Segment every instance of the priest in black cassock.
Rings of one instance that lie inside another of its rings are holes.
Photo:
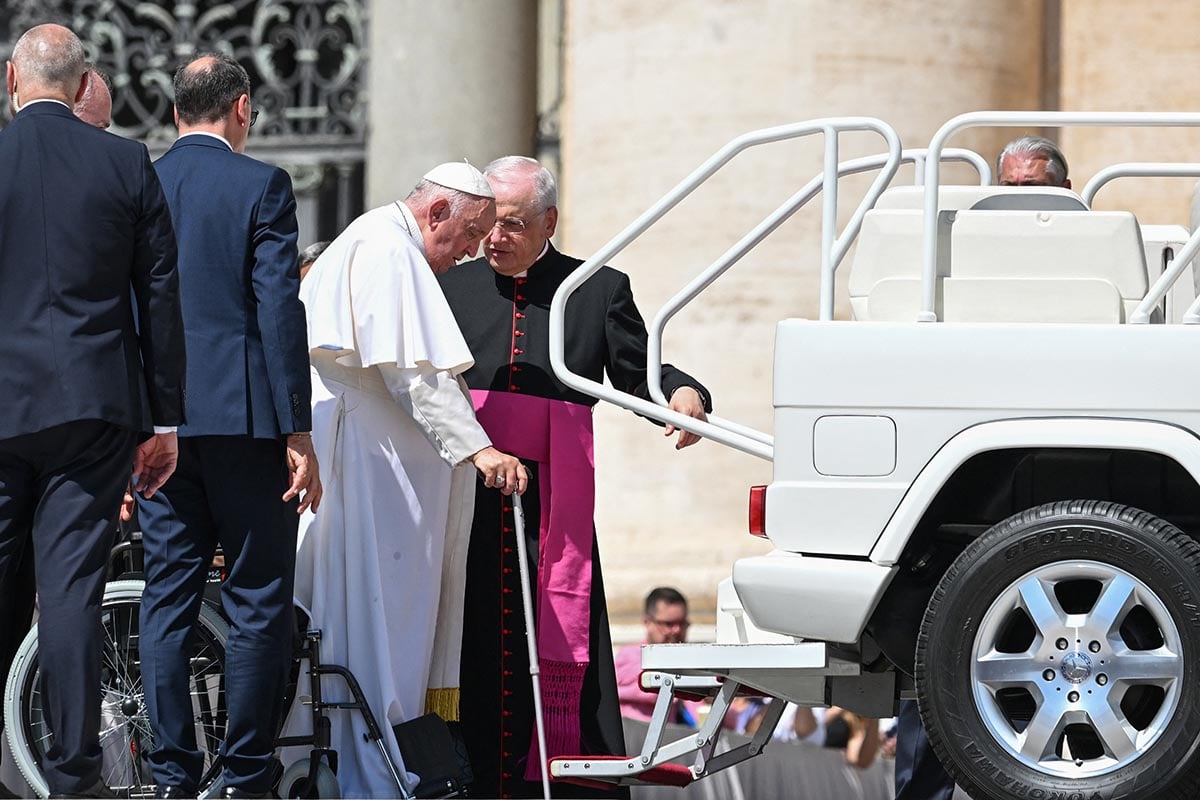
[[[507,156],[484,169],[497,199],[497,223],[485,240],[486,257],[460,266],[439,277],[443,290],[476,362],[464,374],[481,424],[497,446],[522,458],[530,477],[523,503],[532,576],[536,576],[535,613],[549,756],[625,753],[606,607],[594,526],[593,398],[565,387],[554,377],[549,358],[549,309],[556,289],[582,261],[558,252],[549,242],[557,224],[557,192],[553,176],[533,159]],[[477,491],[466,559],[465,606],[462,629],[460,719],[475,778],[472,795],[492,797],[541,797],[538,759],[511,501],[497,492],[480,486]],[[575,372],[600,382],[606,372],[614,387],[646,398],[647,333],[625,274],[604,266],[575,292],[567,305],[566,361]],[[662,385],[673,410],[701,420],[712,407],[707,389],[689,375],[664,364]],[[597,790],[559,784],[554,796],[597,796]],[[692,445],[699,437],[680,430],[676,448]]]

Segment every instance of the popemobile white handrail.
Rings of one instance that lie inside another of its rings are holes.
[[[647,385],[651,399],[665,407],[669,402],[662,388],[662,342],[666,325],[679,311],[707,288],[821,191],[824,181],[823,173],[816,176],[669,300],[654,317],[648,331]],[[942,160],[962,162],[972,165],[979,175],[981,185],[991,184],[991,171],[988,162],[979,154],[969,149],[947,148],[942,154]],[[838,178],[883,168],[891,155],[884,153],[841,162],[838,166]],[[709,415],[709,422],[768,444],[773,445],[773,436],[714,415]],[[914,163],[914,183],[919,186],[924,177],[923,166],[927,151],[923,148],[901,151],[900,163]],[[865,213],[853,216],[842,234],[850,243],[855,240],[861,228]],[[843,249],[834,261],[835,272],[849,249]],[[876,199],[868,197],[871,201],[871,207]]]
[[[1080,196],[1090,208],[1098,191],[1113,180],[1125,177],[1200,177],[1200,163],[1176,162],[1123,162],[1101,169],[1086,185]]]
[[[749,132],[730,141],[574,271],[558,289],[551,304],[550,323],[550,358],[555,374],[562,383],[577,391],[767,460],[773,460],[773,446],[741,431],[698,420],[571,372],[565,361],[565,311],[568,298],[588,278],[743,150],[753,147],[819,133],[825,136],[821,265],[821,306],[823,318],[826,307],[832,319],[834,269],[849,242],[837,236],[838,133],[852,131],[874,131],[884,139],[888,147],[888,160],[866,194],[872,204],[891,179],[899,166],[901,149],[899,137],[893,128],[881,120],[868,117],[838,117],[821,119]]]
[[[973,127],[1054,127],[1069,126],[1148,127],[1200,127],[1200,113],[1134,112],[1012,112],[985,111],[961,114],[946,122],[936,133],[931,141],[925,167],[924,230],[921,309],[917,317],[918,322],[936,322],[937,233],[938,217],[938,187],[940,156],[949,137],[963,129]],[[1149,322],[1151,313],[1200,248],[1200,229],[1193,234],[1170,268],[1161,275],[1129,318],[1129,324],[1144,324]]]

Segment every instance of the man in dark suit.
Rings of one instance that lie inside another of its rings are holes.
[[[32,546],[40,601],[39,644],[42,692],[53,738],[42,765],[52,796],[96,796],[104,792],[100,779],[100,672],[102,644],[99,609],[116,515],[132,462],[135,485],[150,497],[173,471],[178,450],[174,429],[183,419],[184,352],[174,236],[161,188],[144,145],[115,137],[77,119],[70,110],[86,89],[84,50],[77,37],[61,26],[42,25],[19,38],[7,67],[7,88],[15,116],[0,139],[0,301],[0,392],[6,401],[0,418],[0,620],[12,620],[23,602],[15,575],[26,548]],[[153,423],[156,434],[137,444],[144,419]]]
[[[223,55],[205,55],[178,69],[174,81],[178,140],[156,164],[179,239],[179,269],[189,363],[187,378],[194,388],[186,424],[180,428],[179,470],[153,498],[139,498],[147,582],[141,608],[141,660],[155,747],[149,757],[160,797],[195,797],[204,759],[196,744],[189,676],[190,644],[209,564],[219,543],[228,570],[221,597],[230,621],[225,668],[228,721],[223,749],[223,797],[259,797],[271,790],[273,741],[279,725],[292,639],[292,605],[298,513],[318,506],[321,488],[310,436],[310,378],[304,309],[298,298],[296,204],[287,172],[241,154],[255,116],[250,108],[248,73],[235,61]]]

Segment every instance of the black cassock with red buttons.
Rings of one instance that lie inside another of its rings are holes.
[[[541,797],[540,784],[523,780],[533,729],[533,708],[510,502],[479,484],[468,557],[462,662],[461,726],[475,774],[472,795],[491,797]],[[455,267],[439,279],[476,364],[463,375],[470,389],[523,393],[592,406],[597,400],[563,386],[553,374],[549,354],[549,308],[556,290],[581,261],[550,249],[522,278],[499,276],[483,258]],[[573,293],[566,309],[566,362],[573,371],[598,382],[607,377],[616,388],[646,398],[646,330],[625,274],[604,266]],[[580,713],[584,754],[592,755],[625,753],[598,550],[593,546],[590,651],[593,657],[585,676]],[[539,521],[537,464],[526,461],[531,484],[523,500],[532,573],[536,575]],[[669,365],[664,365],[662,384],[667,396],[682,385],[696,388],[710,411],[709,392],[695,379]],[[555,796],[600,797],[597,790],[556,784]],[[597,497],[597,502],[619,502],[619,498]]]

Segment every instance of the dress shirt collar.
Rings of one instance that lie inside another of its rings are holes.
[[[31,106],[41,103],[56,103],[70,110],[72,110],[71,106],[60,100],[52,98],[39,98],[23,104],[19,107],[18,112],[23,110]]]
[[[180,136],[178,140],[182,140],[190,136],[208,136],[221,142],[233,152],[232,146],[226,138],[217,134],[205,131],[192,131]]]

